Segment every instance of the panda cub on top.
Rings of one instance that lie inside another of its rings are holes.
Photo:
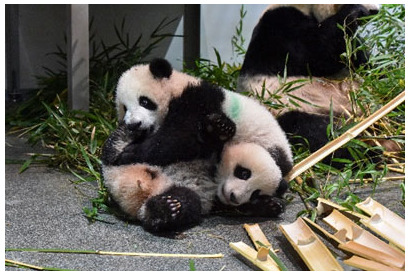
[[[275,199],[275,195],[280,196],[287,188],[287,183],[282,179],[292,168],[292,154],[284,133],[270,113],[256,101],[189,77],[174,71],[166,60],[155,60],[148,65],[142,65],[132,68],[120,78],[117,93],[117,106],[124,106],[123,121],[106,142],[103,149],[103,174],[105,183],[113,198],[129,217],[139,219],[145,228],[152,231],[173,230],[198,223],[202,214],[207,214],[213,206],[215,195],[225,205],[232,206],[245,214],[267,216],[275,216],[283,211],[283,203]],[[135,118],[137,114],[155,112],[156,118],[151,120],[147,118]],[[172,90],[174,95],[164,97],[158,92]],[[157,98],[150,95],[150,89],[157,86]],[[148,106],[150,110],[141,110],[141,105]],[[172,87],[172,81],[179,84],[179,88]]]
[[[359,82],[343,79],[343,75],[347,70],[346,64],[351,64],[355,68],[367,62],[367,58],[363,51],[358,51],[350,62],[342,62],[341,55],[346,51],[345,34],[339,26],[345,26],[346,33],[350,38],[356,33],[361,21],[360,18],[377,12],[378,7],[374,5],[346,4],[275,4],[268,7],[261,16],[253,31],[252,38],[248,47],[238,81],[238,92],[249,92],[261,95],[265,89],[264,95],[269,98],[271,93],[275,93],[283,84],[295,82],[289,94],[280,92],[276,95],[281,96],[278,103],[289,106],[281,109],[271,109],[272,113],[277,117],[280,124],[287,134],[298,136],[302,136],[307,139],[312,152],[320,148],[328,142],[327,127],[330,122],[329,118],[331,101],[336,124],[339,118],[346,116],[346,112],[353,113],[348,93],[358,88]],[[334,157],[349,158],[350,154],[343,150],[337,150]],[[289,140],[296,144],[301,142],[298,138]],[[296,101],[298,105],[292,104]]]

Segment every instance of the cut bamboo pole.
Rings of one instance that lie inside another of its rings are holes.
[[[399,216],[392,211],[385,207],[385,206],[374,200],[370,197],[369,196],[366,200],[360,203],[356,204],[357,207],[371,216],[378,214],[382,219],[387,220],[393,225],[397,226],[398,228],[402,229],[404,235],[405,222],[404,219]]]
[[[399,268],[403,268],[403,262],[399,259],[394,257],[379,250],[373,249],[361,244],[354,241],[349,241],[344,244],[343,243],[339,244],[339,248],[341,249],[362,257],[390,266],[391,266]]]
[[[262,260],[258,259],[258,252],[249,246],[242,242],[238,242],[232,243],[232,242],[228,244],[230,247],[243,256],[253,264],[262,270],[267,271],[279,271],[279,269],[276,264],[273,264],[272,261],[266,260]]]
[[[267,261],[271,261],[273,266],[274,264],[277,268],[279,270],[284,267],[282,262],[277,262],[271,257],[267,257],[265,258],[265,253],[271,253],[277,258],[275,259],[279,259],[276,254],[274,250],[272,249],[272,245],[268,240],[257,223],[253,224],[244,224],[243,226],[251,239],[258,252],[257,256],[259,260],[266,259]]]
[[[244,228],[247,232],[257,250],[262,246],[258,243],[261,243],[268,248],[272,248],[272,246],[270,242],[269,242],[264,234],[260,228],[258,224],[251,224],[253,225],[248,224],[244,224]]]
[[[366,119],[362,121],[340,136],[327,144],[296,165],[292,169],[285,178],[287,181],[291,181],[297,176],[304,172],[311,167],[336,150],[358,135],[367,128],[378,120],[386,115],[402,103],[404,102],[405,98],[405,91],[404,91],[384,106],[375,112]]]
[[[344,260],[344,263],[351,266],[364,270],[369,271],[404,271],[401,269],[396,268],[389,266],[383,265],[383,264],[354,255],[350,258],[346,260]]]
[[[320,235],[324,237],[331,243],[336,247],[338,247],[338,245],[346,242],[346,230],[344,229],[338,231],[333,235],[324,229],[314,222],[309,219],[305,217],[303,217],[303,219],[314,231],[319,232]]]
[[[300,216],[294,223],[286,225],[280,225],[279,227],[280,229],[289,241],[293,247],[301,257],[311,271],[328,271],[335,270],[342,271],[343,269],[328,249],[323,243],[316,235],[306,224]]]
[[[357,243],[367,247],[387,254],[394,258],[399,262],[398,267],[401,268],[404,266],[405,258],[404,253],[398,249],[389,245],[378,238],[369,232],[365,230],[359,226],[338,211],[338,210],[334,210],[331,214],[323,219],[327,224],[336,230],[346,229],[346,238]]]
[[[403,268],[403,259],[395,257],[382,251],[374,249],[357,242],[353,241],[346,241],[346,235],[347,231],[344,227],[333,235],[315,223],[306,218],[303,218],[306,223],[308,224],[334,245],[338,248],[348,252],[383,264],[397,268]]]
[[[405,249],[405,221],[399,216],[381,204],[369,197],[361,203],[355,204],[358,208],[371,215],[372,215],[371,219],[365,220],[360,221],[366,226],[404,251]]]
[[[317,208],[316,208],[319,215],[327,215],[331,213],[334,209],[336,209],[341,212],[346,213],[349,218],[351,218],[356,221],[369,219],[370,218],[366,216],[356,212],[350,210],[346,208],[331,201],[321,198],[317,199],[318,203]]]
[[[392,243],[399,248],[405,251],[405,236],[403,231],[399,228],[391,224],[388,219],[382,219],[379,214],[375,214],[370,220],[360,220],[361,223],[376,233]]]

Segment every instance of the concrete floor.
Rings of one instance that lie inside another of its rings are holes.
[[[23,173],[19,173],[20,164],[6,164],[5,171],[5,248],[35,248],[39,249],[52,248],[79,250],[100,250],[122,252],[183,253],[206,254],[222,253],[225,257],[214,259],[193,259],[196,270],[202,271],[235,270],[251,271],[258,269],[250,264],[228,246],[229,242],[241,241],[253,246],[243,227],[243,223],[259,223],[262,229],[275,248],[281,249],[278,255],[290,270],[308,270],[305,265],[278,228],[278,224],[294,223],[298,212],[305,208],[298,195],[289,205],[286,212],[279,218],[274,220],[257,218],[209,216],[202,224],[184,232],[174,239],[156,236],[144,231],[138,224],[130,224],[107,214],[102,215],[107,223],[99,222],[89,223],[83,213],[82,208],[90,203],[89,199],[97,196],[96,186],[92,183],[78,185],[73,183],[74,176],[40,165],[34,165]],[[41,266],[78,270],[190,270],[190,260],[185,258],[163,258],[50,253],[24,252],[5,252],[5,258]],[[402,194],[397,182],[387,182],[379,185],[372,197],[403,217],[405,210],[400,201]],[[26,144],[24,139],[6,135],[6,160],[27,159],[26,153],[44,151],[40,147],[32,148]],[[369,188],[363,188],[357,194],[364,199],[372,192]],[[5,267],[6,270],[19,270],[13,267]]]

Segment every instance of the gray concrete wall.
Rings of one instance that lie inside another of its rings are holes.
[[[67,6],[50,4],[40,5],[18,5],[19,14],[18,53],[20,57],[19,65],[20,81],[20,90],[33,89],[37,87],[35,76],[44,74],[43,66],[54,70],[59,68],[56,57],[48,54],[56,51],[57,45],[65,49],[65,38],[67,19]],[[101,5],[89,5],[90,19],[94,19],[90,34],[95,34],[95,41],[103,40],[108,46],[117,42],[114,26],[120,27],[123,17],[126,21],[124,32],[129,33],[131,41],[135,40],[139,35],[143,34],[142,44],[147,44],[149,35],[164,18],[172,19],[177,18],[175,22],[166,28],[166,32],[182,35],[183,31],[182,25],[183,5]],[[230,62],[234,61],[232,54],[231,39],[236,25],[239,21],[239,12],[241,5],[201,5],[201,57],[215,61],[214,46],[220,53],[223,60]],[[158,48],[153,51],[152,56],[159,56],[168,58],[176,69],[182,69],[183,53],[182,49],[183,41],[181,37],[163,40]],[[243,33],[248,43],[254,26],[266,5],[244,5],[247,12],[243,28]],[[11,81],[7,81],[6,90],[10,88]],[[7,71],[7,79],[12,75]]]

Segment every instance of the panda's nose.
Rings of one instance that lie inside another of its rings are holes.
[[[129,131],[135,131],[139,129],[141,125],[141,122],[136,122],[138,123],[127,124],[127,127]]]
[[[230,196],[230,201],[235,204],[239,204],[234,193],[231,193]]]

